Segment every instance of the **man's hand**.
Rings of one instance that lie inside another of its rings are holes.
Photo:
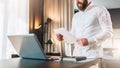
[[[63,41],[63,35],[59,34],[56,35],[58,40],[61,41]]]
[[[83,46],[87,46],[88,44],[88,39],[86,38],[80,38],[82,39],[78,39],[77,41],[79,45]]]

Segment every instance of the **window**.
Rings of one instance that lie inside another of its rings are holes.
[[[0,0],[0,59],[5,58],[10,58],[12,53],[16,53],[11,43],[7,37],[7,35],[22,34],[28,34],[29,32],[29,21],[28,23],[29,15],[29,0]]]

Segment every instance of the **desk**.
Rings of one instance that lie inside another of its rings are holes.
[[[99,59],[94,59],[90,61],[84,62],[73,62],[61,61],[63,62],[59,61],[45,61],[39,60],[25,59],[15,58],[13,59],[8,59],[0,60],[0,68],[88,68],[93,65],[97,64],[99,61]]]

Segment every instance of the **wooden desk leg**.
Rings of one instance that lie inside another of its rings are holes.
[[[99,61],[99,68],[106,68],[106,64],[102,58],[100,58]]]
[[[99,63],[96,64],[88,68],[99,68]]]

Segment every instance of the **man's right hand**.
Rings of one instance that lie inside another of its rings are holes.
[[[61,41],[65,40],[63,39],[63,35],[59,34],[56,35],[58,40]]]

